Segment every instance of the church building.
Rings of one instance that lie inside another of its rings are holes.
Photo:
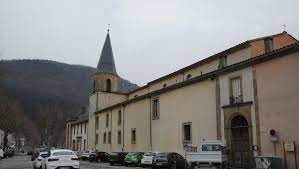
[[[299,69],[299,45],[297,40],[286,32],[246,41],[200,61],[152,81],[137,89],[129,92],[120,92],[118,84],[119,76],[116,69],[109,32],[108,31],[97,67],[97,71],[92,77],[93,86],[89,99],[88,138],[88,148],[100,151],[111,152],[123,151],[128,152],[145,151],[177,152],[184,155],[185,151],[182,144],[187,143],[190,147],[198,145],[203,140],[222,140],[229,149],[230,165],[242,167],[248,166],[252,157],[260,155],[281,155],[281,147],[284,140],[295,140],[299,142],[299,132],[291,132],[295,135],[284,134],[288,130],[293,131],[299,127],[297,123],[288,124],[292,117],[299,121],[297,104],[299,99],[299,83],[298,79]],[[281,136],[278,142],[271,142],[269,130],[275,130]],[[274,112],[277,107],[282,112]],[[277,145],[274,151],[272,144]],[[288,93],[293,97],[285,97]],[[292,159],[288,164],[293,165]],[[285,62],[290,63],[288,67]]]

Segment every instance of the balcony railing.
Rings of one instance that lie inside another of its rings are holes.
[[[237,96],[231,96],[230,99],[230,104],[241,103],[243,102],[243,96],[241,95]]]

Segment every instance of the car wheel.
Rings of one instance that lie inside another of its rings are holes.
[[[110,162],[110,165],[113,166],[114,164]]]

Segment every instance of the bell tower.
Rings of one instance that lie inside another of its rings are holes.
[[[97,67],[97,71],[93,76],[93,93],[98,92],[108,92],[106,93],[116,92],[118,88],[118,81],[119,77],[117,74],[116,70],[115,65],[112,48],[110,39],[109,30],[108,31],[104,44],[100,57]]]

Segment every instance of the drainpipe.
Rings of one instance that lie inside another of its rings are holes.
[[[125,141],[124,136],[125,134],[124,133],[125,129],[124,131],[125,116],[125,107],[123,104],[123,116],[122,120],[123,118],[122,126],[123,130],[122,128],[122,135],[123,139],[122,144],[122,151],[124,151],[124,141]]]
[[[98,91],[96,94],[96,111],[98,111]]]
[[[151,97],[149,97],[150,101],[150,110],[149,108],[150,112],[149,110],[150,117],[149,121],[150,119],[150,151],[152,151],[152,116],[151,118],[152,114],[151,106],[152,108],[151,104],[152,106],[152,101]]]
[[[110,149],[112,153],[112,108],[110,112],[111,114],[110,123]],[[108,136],[109,137],[109,133]],[[109,139],[109,138],[108,138],[108,139]]]

